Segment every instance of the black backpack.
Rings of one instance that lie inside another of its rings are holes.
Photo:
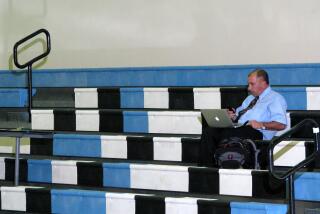
[[[232,137],[221,140],[214,154],[214,157],[216,165],[221,168],[232,169],[242,168],[249,169],[259,169],[258,156],[260,151],[256,148],[255,144],[252,140],[248,139],[244,139],[237,137]]]

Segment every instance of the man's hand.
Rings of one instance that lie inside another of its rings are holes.
[[[252,121],[249,121],[247,125],[250,125],[252,128],[257,129],[262,129],[263,125],[263,123],[261,122],[259,122],[255,120],[250,120]]]
[[[235,112],[235,109],[231,108],[233,109],[227,109],[227,111],[229,118],[232,118],[230,119],[234,121],[235,120],[237,116]]]

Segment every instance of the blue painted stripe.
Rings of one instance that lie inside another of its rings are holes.
[[[143,88],[120,88],[121,106],[121,108],[143,108],[144,106],[144,93]]]
[[[223,86],[246,85],[248,72],[257,67],[263,68],[267,70],[270,76],[270,81],[272,85],[317,85],[320,81],[320,75],[318,75],[320,68],[320,64],[316,63],[312,64],[280,64],[238,65],[216,66],[157,67],[125,68],[95,68],[73,69],[55,69],[37,70],[33,75],[33,79],[34,87],[91,87],[114,86],[132,86],[136,87],[145,86]],[[14,72],[3,69],[0,73],[0,85],[3,87],[26,87],[26,72]]]
[[[27,161],[28,165],[28,181],[31,182],[39,182],[52,183],[52,169],[51,160],[29,160]]]
[[[273,89],[281,94],[286,99],[288,107],[288,109],[293,110],[306,110],[307,108],[307,97],[306,88],[304,87],[273,87]]]
[[[287,205],[283,204],[273,204],[267,203],[247,202],[231,202],[230,205],[232,214],[246,214],[250,213],[255,214],[286,214],[287,212]]]
[[[18,71],[4,70],[0,70],[0,83],[1,87],[9,87],[7,88],[14,87],[27,87],[27,72],[25,71],[20,70]]]
[[[305,172],[303,173],[297,173],[295,177],[295,184],[294,182],[295,188],[295,196],[297,200],[305,200],[316,201],[320,201],[320,173],[312,172]]]
[[[106,214],[106,203],[105,192],[96,191],[76,190],[68,189],[70,190],[64,190],[52,189],[51,192],[51,201],[52,213],[73,213],[86,214],[90,213],[99,214]]]
[[[131,185],[130,178],[130,164],[124,163],[103,163],[103,185],[106,187],[115,187],[130,188],[130,183]]]
[[[123,114],[124,120],[124,132],[131,132],[148,133],[148,112],[146,111],[124,111]]]
[[[53,154],[55,155],[70,156],[91,157],[101,157],[101,140],[99,135],[89,135],[69,134],[55,134],[53,138]]]

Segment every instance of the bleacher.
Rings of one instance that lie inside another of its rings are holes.
[[[134,69],[107,69],[66,71],[50,70],[35,72],[35,86],[33,90],[33,104],[29,123],[27,104],[27,91],[23,86],[23,72],[19,77],[6,73],[0,81],[4,87],[0,91],[0,128],[30,128],[34,130],[54,132],[53,138],[43,139],[23,139],[21,146],[20,173],[20,186],[13,187],[15,140],[1,137],[0,148],[1,210],[13,211],[65,213],[148,213],[157,214],[200,213],[287,213],[287,192],[286,183],[278,181],[270,176],[266,167],[266,157],[260,157],[262,170],[239,169],[235,170],[199,167],[199,142],[204,122],[199,109],[237,107],[248,94],[245,87],[246,75],[250,69],[240,65],[238,72],[232,67],[223,69],[218,67],[209,68],[171,69],[156,68]],[[320,122],[320,88],[305,79],[315,70],[309,71],[305,66],[305,78],[296,79],[293,71],[289,78],[276,79],[285,76],[282,71],[287,72],[285,68],[270,68],[271,83],[276,83],[272,87],[287,99],[289,129],[307,117]],[[320,185],[319,160],[317,159],[296,175],[295,189],[297,213],[316,212],[320,205]],[[275,152],[289,150],[275,159],[275,165],[284,167],[293,166],[311,153],[313,140],[312,130],[306,128],[296,133],[276,147]],[[257,141],[258,148],[266,153],[268,141]]]

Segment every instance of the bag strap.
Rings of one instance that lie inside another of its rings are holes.
[[[255,161],[254,165],[255,164],[254,168],[256,169],[260,169],[260,166],[258,160],[258,156],[260,152],[259,148],[258,150],[253,140],[249,139],[245,139],[244,141],[250,143],[248,144],[252,144],[251,145],[254,150],[254,163]]]

